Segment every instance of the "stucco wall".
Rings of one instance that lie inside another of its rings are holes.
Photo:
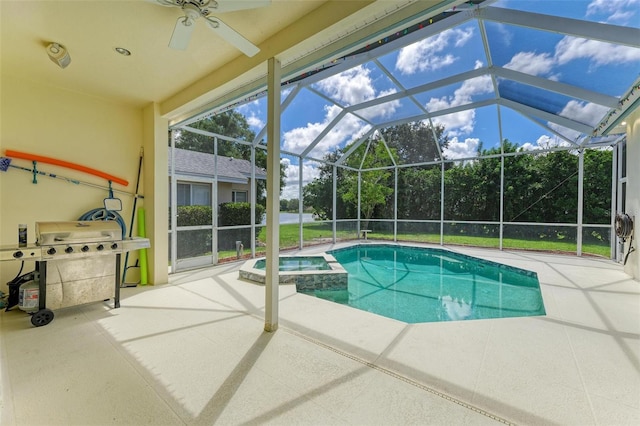
[[[0,144],[1,157],[9,149],[70,161],[106,172],[129,181],[127,188],[114,183],[114,188],[134,193],[143,131],[143,117],[140,108],[117,104],[48,86],[43,83],[2,76],[0,108],[1,113]],[[37,184],[32,184],[33,174],[10,167],[7,172],[0,172],[0,245],[16,245],[18,223],[26,223],[28,227],[28,242],[35,243],[35,223],[41,221],[56,221],[77,220],[83,213],[103,206],[103,199],[108,196],[108,191],[42,176],[37,176]],[[37,168],[45,172],[105,186],[109,185],[105,180],[80,172],[39,162]],[[19,268],[19,262],[1,262],[0,267],[0,289],[6,290],[5,283],[14,277]],[[115,194],[122,199],[124,211],[120,212],[128,227],[130,221],[133,196]],[[31,168],[31,161],[14,159],[11,164]],[[24,272],[32,270],[34,265],[25,265]],[[139,205],[145,204],[140,200]]]
[[[232,191],[242,191],[247,192],[248,201],[250,201],[251,194],[250,189],[250,185],[246,184],[228,183],[222,183],[218,184],[218,204],[232,201]]]

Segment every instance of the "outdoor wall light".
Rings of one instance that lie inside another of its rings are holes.
[[[46,49],[47,53],[51,60],[59,66],[64,69],[70,64],[71,60],[70,56],[67,50],[63,46],[55,42],[48,45]]]

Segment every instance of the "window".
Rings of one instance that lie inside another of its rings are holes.
[[[211,206],[211,184],[199,184],[195,183],[191,184],[183,183],[177,183],[177,200],[178,206],[198,205]]]
[[[177,186],[177,202],[178,206],[181,206],[190,205],[190,186],[191,185],[178,183]]]
[[[248,200],[247,192],[245,191],[233,191],[232,194],[232,202],[247,202]]]
[[[210,185],[206,184],[192,184],[191,187],[192,201],[192,205],[198,205],[211,206],[211,192]]]

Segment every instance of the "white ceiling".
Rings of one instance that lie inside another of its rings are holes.
[[[142,107],[150,102],[158,102],[164,115],[186,114],[186,109],[196,108],[245,82],[265,75],[267,58],[275,56],[285,65],[309,55],[368,27],[372,36],[382,29],[370,24],[377,22],[387,25],[390,20],[398,21],[419,9],[426,10],[437,4],[454,4],[462,1],[387,0],[375,1],[273,0],[268,7],[216,15],[260,48],[261,52],[250,59],[212,32],[204,22],[198,21],[187,51],[172,50],[167,46],[176,21],[182,14],[178,8],[160,6],[152,0],[31,1],[17,0],[0,0],[1,73],[6,76],[38,81],[108,100]],[[72,61],[67,68],[61,69],[48,58],[45,48],[50,42],[57,42],[68,48]],[[124,47],[133,53],[126,57],[115,52],[114,47]]]

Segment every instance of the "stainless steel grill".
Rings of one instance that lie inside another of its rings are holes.
[[[119,307],[121,253],[150,247],[149,239],[145,238],[122,238],[123,233],[118,223],[113,221],[70,221],[66,222],[36,222],[36,244],[23,247],[0,247],[0,261],[11,261],[30,260],[36,262],[36,274],[39,290],[39,310],[32,316],[32,324],[37,325],[45,325],[54,318],[51,310],[90,302],[107,300],[113,297],[115,309]]]
[[[42,259],[52,260],[57,259],[69,259],[89,257],[105,254],[114,254],[122,252],[121,236],[122,232],[117,222],[111,221],[77,221],[73,222],[36,222],[36,244],[42,247]]]

